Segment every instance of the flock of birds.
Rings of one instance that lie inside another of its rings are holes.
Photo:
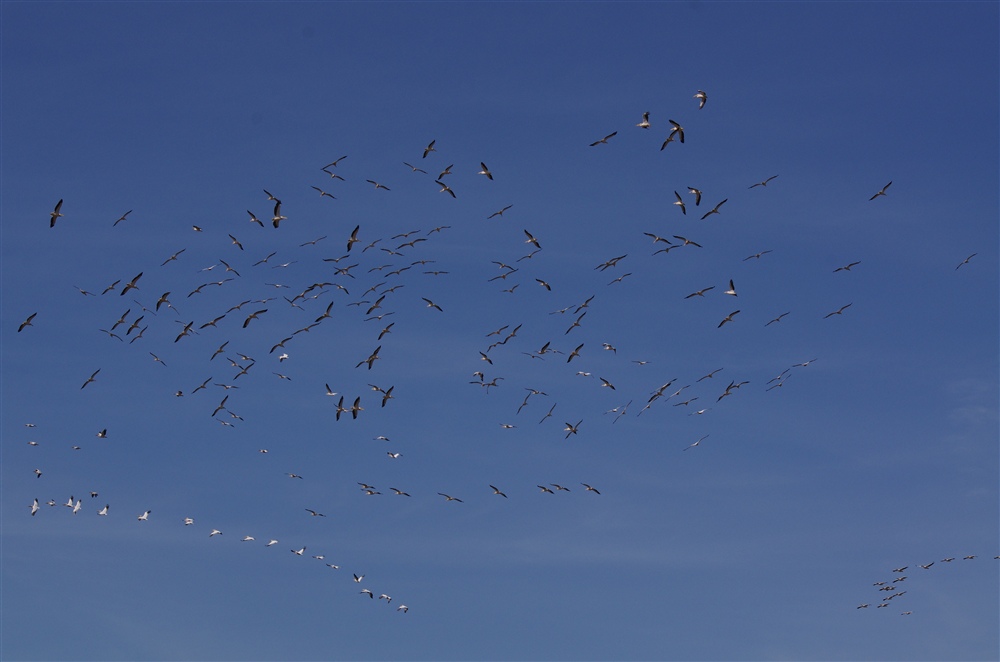
[[[200,398],[206,416],[227,428],[238,428],[251,413],[239,409],[240,389],[273,387],[296,376],[284,366],[302,339],[322,333],[350,315],[359,320],[371,340],[343,370],[377,376],[384,349],[392,353],[392,335],[408,322],[394,314],[411,307],[424,308],[427,315],[449,315],[448,301],[433,295],[431,283],[449,274],[449,265],[439,262],[434,242],[451,229],[448,225],[376,236],[362,222],[336,236],[323,235],[299,244],[294,255],[278,256],[278,250],[245,257],[267,240],[240,240],[254,226],[280,232],[303,222],[266,188],[260,202],[273,210],[269,219],[247,208],[243,230],[234,223],[210,247],[233,255],[197,270],[198,282],[175,272],[188,258],[186,246],[135,273],[109,275],[107,285],[75,288],[102,308],[106,323],[91,332],[104,334],[114,352],[142,342],[150,361],[168,369],[173,348],[215,339],[203,358],[207,377],[189,378],[179,374],[175,398]],[[531,319],[482,330],[482,348],[470,356],[471,384],[489,394],[492,389],[518,390],[524,397],[499,425],[504,430],[518,429],[521,412],[539,400],[545,401],[528,426],[554,425],[561,440],[584,434],[591,416],[558,412],[556,399],[535,385],[513,386],[513,378],[493,372],[496,366],[547,361],[553,374],[590,379],[595,387],[616,394],[615,377],[586,370],[588,355],[619,356],[614,343],[587,335],[587,316],[602,298],[593,293],[548,313],[555,319],[567,319],[560,337],[538,337]],[[631,412],[638,417],[655,407],[676,409],[690,416],[704,416],[752,382],[739,376],[725,377],[725,368],[713,366],[689,381],[673,377],[655,381],[647,391],[603,412],[613,424]],[[541,265],[545,232],[519,226],[511,232],[527,251],[515,258],[495,259],[485,283],[512,297],[532,286],[551,294],[559,289]],[[395,385],[370,381],[370,392],[343,392],[343,386],[315,385],[316,403],[339,424],[394,407]],[[443,153],[432,139],[414,159],[420,166],[403,160],[407,175],[426,177],[452,200],[464,194],[451,184],[454,165],[431,167]],[[715,296],[732,303],[732,310],[705,327],[719,329],[740,323],[743,310],[736,281],[704,285],[682,298],[691,301]],[[672,191],[680,214],[686,218],[690,209],[702,222],[724,214],[729,197],[702,206],[704,192],[696,186]],[[87,510],[105,518],[124,508],[99,501],[99,490],[88,492],[96,505],[87,509],[76,491],[66,502],[31,500],[30,515],[35,517],[46,505],[76,515]],[[703,244],[685,236],[645,232],[649,260],[677,251],[700,250]],[[321,198],[334,201],[343,195],[336,188],[353,176],[347,155],[319,167],[333,192],[311,185]],[[571,485],[542,481],[525,487],[542,495],[574,492],[601,496],[599,488],[575,478]],[[621,285],[633,273],[623,270],[630,256],[627,252],[595,264],[594,272],[614,274],[605,287]],[[767,392],[782,388],[793,374],[818,360],[814,358],[785,366],[761,387]],[[57,310],[53,309],[28,313],[16,331],[61,323]],[[360,495],[412,497],[403,486],[383,487],[358,480]],[[97,368],[81,377],[77,390],[92,393],[104,379],[124,378]],[[685,127],[671,118],[660,150],[685,143]],[[351,572],[359,595],[392,605],[393,597],[362,585],[365,573]],[[292,554],[317,560],[334,571],[340,568],[306,544],[284,545]],[[74,221],[71,212],[60,199],[48,216],[51,229]],[[894,591],[905,575],[878,584],[886,594],[878,609],[907,593]],[[488,183],[504,176],[483,163],[465,170]],[[233,298],[228,291],[258,275],[254,296]],[[508,499],[510,488],[483,482],[482,493],[488,498]],[[515,205],[510,203],[482,215],[483,221],[506,221]],[[452,505],[465,503],[469,496],[440,491],[427,496]],[[235,540],[271,548],[282,544],[275,538],[244,535]],[[834,302],[822,319],[849,315],[853,302]],[[294,287],[274,274],[301,273],[311,264],[311,275]],[[394,188],[374,179],[365,179],[373,195],[391,195]],[[148,504],[132,508],[139,523],[150,522],[154,511]],[[588,144],[592,148],[605,149],[618,134],[616,130]],[[260,338],[264,319],[282,329],[274,338]],[[680,451],[694,450],[711,437],[706,433],[679,446]],[[747,186],[751,190],[775,186],[776,174]],[[778,325],[791,311],[776,312],[762,326]],[[846,274],[862,264],[855,259],[831,271]],[[112,222],[112,227],[134,222],[131,209]],[[891,181],[869,198],[872,202],[889,196]],[[743,262],[760,261],[773,250],[751,252]],[[648,111],[636,126],[644,132],[653,129]],[[700,90],[694,95],[700,111],[706,107],[707,94]],[[315,519],[327,515],[303,504],[301,511]],[[228,538],[221,529],[211,526],[207,538]],[[176,517],[179,526],[195,525],[193,516]],[[258,346],[261,351],[243,354],[235,346]],[[387,450],[388,460],[402,460],[403,452]],[[628,362],[642,367],[651,362],[637,357]],[[305,480],[300,473],[284,472],[291,480]],[[108,428],[102,428],[95,437],[109,439]],[[320,259],[314,251],[335,247]],[[397,603],[396,612],[407,613],[409,606]],[[955,268],[970,265],[974,252]],[[42,479],[44,468],[33,467],[34,475]],[[194,224],[191,231],[202,234],[206,229]],[[392,443],[386,435],[374,439]]]
[[[891,569],[894,577],[874,582],[872,585],[879,593],[877,601],[861,602],[855,609],[869,609],[873,603],[876,609],[890,608],[894,605],[893,600],[904,596],[909,592],[902,586],[910,577],[904,573],[911,569],[911,565],[904,565]],[[922,571],[930,570],[936,563],[932,561],[918,566]],[[941,564],[949,564],[957,559],[950,556],[939,560]],[[965,555],[962,560],[969,561],[977,559],[977,554]],[[912,610],[907,610],[900,613],[900,615],[907,616],[912,615]],[[993,559],[1000,560],[1000,554]]]

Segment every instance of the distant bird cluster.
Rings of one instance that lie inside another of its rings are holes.
[[[446,293],[430,284],[449,275],[448,253],[434,248],[449,225],[394,234],[372,232],[364,219],[299,244],[294,253],[278,257],[264,233],[283,232],[305,223],[296,216],[293,197],[283,209],[283,200],[265,189],[257,204],[271,207],[270,226],[241,204],[223,230],[192,225],[217,254],[228,251],[226,260],[216,258],[208,267],[188,263],[198,250],[183,246],[134,275],[109,260],[107,286],[75,289],[101,310],[105,324],[88,332],[107,335],[108,352],[123,352],[140,340],[151,346],[141,357],[170,371],[181,346],[203,352],[200,375],[177,374],[173,397],[197,398],[206,418],[226,428],[238,428],[254,414],[240,407],[240,389],[280,389],[297,378],[293,356],[304,334],[331,334],[347,317],[366,325],[368,338],[350,363],[336,369],[369,375],[371,393],[337,385],[335,377],[314,385],[315,400],[309,403],[340,426],[370,415],[392,416],[394,400],[418,396],[379,379],[381,362],[406,363],[399,337],[414,315],[424,314],[443,320],[476,312],[456,309]],[[483,209],[479,221],[514,222],[507,233],[510,246],[527,251],[521,256],[493,259],[481,286],[512,296],[524,296],[526,290],[572,302],[547,314],[566,315],[565,330],[551,339],[539,331],[541,319],[510,320],[498,328],[484,328],[467,360],[472,371],[468,383],[489,395],[492,389],[514,390],[524,399],[502,415],[501,429],[518,430],[514,421],[527,408],[530,426],[541,426],[560,442],[586,437],[594,413],[565,404],[557,415],[557,398],[523,380],[519,371],[538,361],[548,375],[582,379],[607,395],[622,393],[614,383],[631,366],[647,368],[648,358],[620,355],[614,341],[591,332],[587,316],[618,289],[628,287],[626,264],[658,260],[676,250],[701,250],[703,243],[682,235],[647,232],[631,238],[629,251],[610,250],[592,270],[605,275],[609,294],[578,295],[567,285],[576,275],[560,272],[538,255],[551,240],[544,231],[515,221],[518,207],[512,202]],[[631,411],[638,417],[655,406],[678,408],[689,416],[704,416],[752,382],[734,369],[705,365],[706,372],[685,377],[652,374],[645,390],[620,397],[628,401],[603,412],[614,424]],[[407,157],[426,168],[403,161],[400,177],[419,177],[454,201],[465,195],[464,186],[491,187],[506,174],[476,158],[460,168],[469,178],[452,175],[457,162],[439,169],[431,164],[448,150],[434,139]],[[400,195],[391,177],[350,172],[346,154],[318,168],[335,194],[307,182],[302,185],[335,204],[349,195]],[[734,279],[726,273],[713,283],[697,282],[678,305],[695,306],[714,297],[733,310],[704,324],[707,333],[730,333],[759,312],[744,304]],[[703,222],[736,211],[738,196],[713,195],[714,206],[701,208],[703,189],[685,185],[673,190],[674,204],[685,217],[690,204]],[[127,380],[129,376],[108,372],[98,363],[91,372],[72,377],[74,390],[94,394],[105,380]],[[572,487],[541,480],[524,491],[546,495],[569,492],[602,494],[597,488],[574,477]],[[55,307],[31,312],[16,331],[66,323]],[[106,503],[86,510],[108,517],[131,508],[139,522],[152,522],[152,507]],[[757,388],[769,393],[782,387],[793,374],[819,360],[815,358],[781,367],[779,374]],[[692,148],[681,123],[668,118],[661,152],[672,142]],[[60,199],[48,216],[50,228],[73,222],[73,204]],[[615,130],[579,147],[596,159],[620,132]],[[682,440],[676,450],[687,451],[713,444],[708,433]],[[833,301],[823,319],[851,316],[853,302]],[[613,359],[615,372],[599,374],[588,362],[596,353]],[[758,196],[779,187],[776,174],[746,186]],[[760,316],[764,328],[779,323],[793,311],[777,309]],[[74,516],[84,511],[83,500],[72,496],[62,505],[51,499],[46,505],[67,507]],[[432,496],[451,507],[472,496],[441,491]],[[143,212],[128,210],[110,224],[128,228]],[[484,481],[482,495],[509,500],[508,492]],[[361,586],[359,594],[391,604],[394,598]],[[362,497],[384,495],[375,485],[358,481]],[[755,248],[742,262],[760,261],[774,251]],[[256,292],[248,298],[229,295],[236,282]],[[339,191],[352,178],[370,185],[361,190]],[[636,128],[653,130],[650,112],[643,112]],[[832,273],[850,272],[862,262],[848,259]],[[411,497],[401,484],[383,489],[395,496]],[[322,519],[327,515],[304,504],[298,512]],[[707,93],[698,89],[696,112],[706,109]],[[402,451],[382,450],[389,460],[406,462]],[[231,539],[222,529],[210,528],[207,538]],[[194,517],[176,517],[178,526],[195,525]],[[304,481],[303,475],[275,470],[276,475]],[[42,510],[36,497],[30,504],[31,517]],[[310,548],[304,544],[289,551],[303,557]],[[886,197],[891,181],[869,199]],[[236,541],[256,543],[256,536],[243,535]],[[234,348],[258,347],[262,350],[244,354]],[[280,541],[267,537],[264,547],[277,546]],[[339,569],[320,554],[311,557]],[[333,244],[325,258],[314,254]],[[43,476],[42,468],[32,468],[37,479]],[[970,264],[975,252],[955,268]],[[405,613],[410,608],[400,603],[395,610]],[[109,439],[106,427],[95,436]],[[112,305],[129,294],[129,303]],[[366,575],[353,574],[358,586]],[[884,597],[886,603],[905,591]]]
[[[910,575],[914,575],[917,567],[922,571],[930,570],[936,563],[932,560],[931,562],[914,566],[904,565],[891,569],[893,577],[874,582],[871,586],[878,591],[877,599],[863,602],[856,606],[856,609],[869,609],[873,604],[875,609],[883,609],[892,607],[898,604],[891,601],[907,595],[909,591],[904,586],[904,582],[911,579]],[[939,560],[939,564],[950,564],[958,558],[949,556]],[[962,560],[968,561],[977,559],[976,554],[962,556]],[[907,610],[899,613],[905,616],[912,615],[913,610]],[[995,560],[1000,560],[1000,555],[994,557]]]

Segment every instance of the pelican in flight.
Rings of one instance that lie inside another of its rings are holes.
[[[698,90],[696,94],[692,97],[699,99],[699,110],[703,108],[707,101],[707,94],[702,90]]]
[[[711,286],[697,291],[690,294],[685,297],[685,299],[689,299],[696,296],[703,297],[705,292],[709,291],[715,288],[715,286]]]
[[[840,315],[846,309],[853,305],[852,302],[841,307],[837,310],[830,313],[824,316],[823,319],[826,319],[834,315]]]
[[[28,316],[20,325],[18,329],[19,334],[24,328],[28,326],[32,326],[32,322],[38,313],[36,312]]]
[[[881,196],[886,196],[886,192],[893,182],[891,181],[870,198],[870,202]]]
[[[679,206],[681,209],[683,214],[686,215],[686,207],[684,202],[682,198],[678,192],[674,191],[675,196],[677,200],[672,204]]]
[[[605,137],[598,140],[590,144],[591,148],[600,144],[608,144],[608,140],[613,137],[617,135],[617,131],[615,131],[610,134],[606,135]]]
[[[708,437],[710,435],[704,435],[696,441],[687,447],[682,450],[686,450],[685,451],[691,448],[698,446],[701,442],[702,441]]]
[[[683,127],[675,121],[671,119],[668,120],[673,127],[668,137],[668,140],[676,135],[679,140],[682,144],[685,142],[684,131]]]
[[[120,293],[120,296],[124,296],[126,293],[132,289],[139,289],[136,284],[138,280],[143,276],[143,272],[141,272],[133,278],[129,283],[127,283]]]
[[[773,323],[780,322],[783,317],[787,316],[790,312],[785,312],[765,324],[765,327]]]
[[[81,389],[85,388],[87,385],[95,381],[96,376],[100,371],[102,369],[98,369],[87,379],[81,387]]]
[[[727,202],[728,198],[720,202],[712,209],[702,216],[700,220],[705,220],[709,216],[715,214],[720,214],[721,212],[719,210],[721,206]]]
[[[768,178],[760,182],[753,184],[748,188],[751,189],[759,186],[766,187],[769,182],[777,177],[777,175],[769,177]]]
[[[731,313],[724,318],[719,324],[717,328],[720,328],[727,323],[732,321],[736,314],[740,313],[740,310],[736,310]]]
[[[497,216],[502,216],[504,212],[505,212],[513,206],[514,205],[508,205],[496,212],[487,217],[487,220],[491,219]]]
[[[643,113],[642,117],[642,121],[635,126],[641,128],[646,129],[650,128],[649,115],[650,114],[648,111]]]
[[[441,186],[440,192],[446,192],[452,196],[453,198],[457,197],[453,190],[446,184],[439,179],[434,182]]]
[[[56,222],[57,218],[65,216],[60,211],[63,204],[63,200],[61,198],[50,213],[50,228],[54,227]]]
[[[977,253],[974,253],[970,255],[957,266],[956,269],[957,270],[963,266],[969,263],[971,259],[977,255]]]
[[[524,234],[527,236],[527,240],[523,243],[529,243],[533,245],[538,249],[542,249],[540,245],[536,238],[529,232],[526,230],[524,230]]]
[[[279,227],[281,220],[287,220],[287,218],[281,214],[281,200],[276,200],[273,212],[272,220],[272,224],[275,229]]]
[[[859,265],[862,261],[855,261],[844,266],[838,267],[832,272],[835,273],[842,271],[849,271],[855,266]]]

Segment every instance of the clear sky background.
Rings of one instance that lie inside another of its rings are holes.
[[[996,660],[998,646],[998,7],[996,3],[2,3],[2,658],[12,660],[501,659]],[[670,119],[683,126],[685,140],[667,143]],[[335,418],[340,397],[364,409]],[[279,229],[264,188],[282,201]]]

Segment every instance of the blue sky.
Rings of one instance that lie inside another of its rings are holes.
[[[996,3],[496,3],[4,3],[2,10],[2,582],[4,660],[489,659],[816,659],[871,660],[996,659],[998,640],[998,40]],[[683,126],[686,140],[667,143],[671,119]],[[335,418],[340,397],[364,410]],[[264,188],[282,201],[280,228]]]

